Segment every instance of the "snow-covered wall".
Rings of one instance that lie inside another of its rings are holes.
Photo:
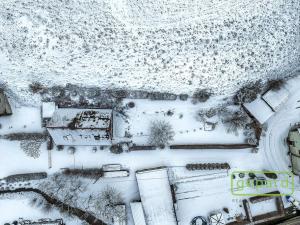
[[[97,85],[102,88],[114,88],[112,87],[191,93],[196,89],[211,88],[218,93],[230,93],[248,81],[283,75],[299,66],[299,0],[246,0],[242,1],[228,0],[143,0],[54,0],[50,1],[36,0],[21,1],[17,0],[1,0],[0,5],[0,81],[7,82],[9,87],[25,95],[29,82],[38,81],[48,85],[70,83],[89,85]]]

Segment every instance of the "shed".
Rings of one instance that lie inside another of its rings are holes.
[[[146,225],[144,212],[143,210],[142,203],[140,202],[131,202],[130,205],[133,218],[134,224],[135,225]]]
[[[260,124],[264,124],[274,113],[270,107],[268,106],[266,102],[259,97],[253,101],[249,103],[245,103],[243,104],[245,108]]]
[[[7,97],[4,92],[0,90],[0,116],[5,116],[10,115],[12,114],[12,110],[8,100]]]
[[[278,111],[278,110],[282,104],[284,104],[287,100],[289,96],[289,91],[283,87],[279,88],[281,89],[276,90],[272,90],[272,89],[266,92],[262,97],[262,98],[274,111]]]

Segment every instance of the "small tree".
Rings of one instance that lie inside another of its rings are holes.
[[[175,134],[172,127],[168,122],[161,120],[157,121],[153,121],[150,127],[149,144],[157,146],[162,147],[169,144],[169,141],[172,141]]]

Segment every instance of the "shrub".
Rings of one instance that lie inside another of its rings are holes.
[[[187,100],[189,96],[186,94],[180,94],[179,97],[180,100],[185,101]]]
[[[30,157],[35,158],[39,158],[41,150],[40,149],[41,146],[43,142],[41,141],[35,140],[37,141],[30,141],[22,140],[20,144],[21,149],[25,152],[25,154],[29,156]]]
[[[285,80],[283,79],[279,79],[275,80],[269,80],[267,84],[267,89],[274,90],[274,91],[278,90],[285,84]]]
[[[160,120],[161,121],[153,121],[150,127],[149,143],[150,145],[154,145],[160,147],[162,147],[169,144],[169,141],[172,141],[174,137],[175,134],[172,127],[168,122]]]
[[[95,179],[101,177],[102,177],[103,173],[102,169],[98,168],[80,169],[70,169],[68,168],[63,170],[63,174],[67,176],[80,176],[82,177]]]
[[[134,102],[130,102],[126,105],[130,108],[134,108],[135,107],[135,103]]]
[[[201,102],[205,102],[209,99],[212,94],[209,90],[205,89],[201,90],[197,90],[193,95],[193,103]]]
[[[257,95],[262,92],[262,86],[260,81],[258,81],[254,83],[251,83],[243,87],[239,90],[238,90],[233,98],[235,104],[240,104],[247,103],[251,102],[256,99]]]
[[[110,148],[110,152],[115,154],[119,154],[123,153],[123,150],[121,145],[112,145]]]
[[[39,93],[43,91],[44,89],[45,91],[45,87],[40,83],[38,82],[34,82],[30,84],[29,83],[29,88],[31,92],[35,94],[35,93]]]

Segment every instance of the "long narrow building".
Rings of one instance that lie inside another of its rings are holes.
[[[177,225],[176,215],[175,214],[174,207],[168,175],[167,168],[160,168],[156,169],[152,169],[140,171],[136,173],[137,180],[141,198],[142,205],[145,216],[146,224],[149,225]]]

